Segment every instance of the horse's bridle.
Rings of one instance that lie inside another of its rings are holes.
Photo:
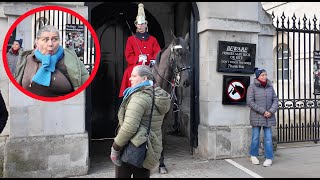
[[[181,72],[187,70],[191,69],[191,67],[189,66],[184,67],[180,67],[178,66],[176,61],[175,60],[176,53],[175,53],[177,49],[182,49],[182,46],[180,45],[174,45],[176,46],[170,45],[170,51],[169,58],[169,62],[172,62],[171,66],[173,70],[174,76],[174,86],[176,87],[180,87],[180,76]]]
[[[173,69],[174,77],[174,83],[171,82],[163,77],[159,74],[157,69],[156,69],[154,65],[153,67],[158,75],[163,79],[173,86],[178,87],[180,87],[180,76],[181,72],[189,69],[193,69],[189,66],[183,67],[179,67],[176,62],[175,59],[176,54],[174,53],[176,49],[180,49],[183,47],[180,45],[174,45],[176,46],[170,45],[170,51],[169,58],[169,62],[172,62],[170,67]]]
[[[172,68],[174,76],[173,81],[174,79],[174,83],[173,83],[161,76],[155,66],[153,66],[153,68],[160,77],[171,85],[171,90],[170,95],[171,93],[171,100],[174,96],[177,101],[177,98],[174,91],[176,87],[180,87],[180,76],[181,72],[189,69],[193,69],[189,66],[183,67],[179,67],[175,59],[176,56],[175,51],[176,49],[180,49],[183,47],[180,45],[172,45],[171,43],[170,47],[169,62],[172,62],[170,67]]]

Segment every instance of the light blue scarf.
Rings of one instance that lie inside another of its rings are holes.
[[[124,97],[123,100],[138,89],[143,86],[149,86],[153,85],[153,81],[149,80],[146,80],[132,87],[130,87],[126,88],[124,92],[123,93]]]
[[[42,62],[42,65],[33,77],[32,80],[38,84],[45,86],[50,86],[51,79],[51,75],[55,70],[56,63],[63,57],[64,53],[63,54],[64,51],[62,47],[60,45],[57,51],[54,55],[43,55],[39,50],[35,50],[35,54],[36,58]]]

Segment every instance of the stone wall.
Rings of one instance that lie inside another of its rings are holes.
[[[1,55],[0,66],[0,85],[9,113],[8,123],[0,138],[0,169],[3,163],[3,173],[4,177],[63,177],[79,175],[87,174],[89,166],[88,135],[85,129],[85,91],[67,100],[56,102],[46,102],[34,99],[21,92],[11,83],[4,70],[2,57]],[[88,15],[87,7],[83,3],[56,3],[52,2],[48,3],[29,3],[20,2],[16,3],[0,3],[0,23],[1,27],[0,34],[0,44],[2,48],[5,36],[10,27],[19,16],[32,9],[45,5],[57,5],[67,7],[78,13],[87,19]],[[25,38],[24,47],[32,47],[31,40],[31,32],[28,23],[21,23],[19,26],[19,36]]]
[[[275,30],[272,25],[271,17],[262,8],[260,2],[221,2],[207,3],[199,2],[197,4],[199,9],[200,19],[198,23],[199,43],[199,51],[200,93],[200,123],[198,129],[198,136],[199,146],[194,151],[196,156],[207,159],[216,159],[238,157],[244,157],[249,155],[249,149],[251,141],[251,127],[249,123],[249,108],[245,105],[222,105],[223,75],[245,76],[249,76],[252,83],[255,76],[246,74],[234,73],[216,72],[217,66],[218,41],[222,41],[239,42],[256,44],[256,55],[255,66],[265,68],[268,72],[273,72],[272,47],[272,40]]]
[[[73,134],[69,135],[41,136],[33,136],[17,138],[9,138],[5,147],[4,177],[17,178],[21,177],[42,178],[55,178],[72,176],[85,175],[87,174],[89,166],[88,157],[88,139],[87,134]]]

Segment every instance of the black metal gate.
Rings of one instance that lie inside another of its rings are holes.
[[[60,32],[61,42],[60,40],[60,45],[66,48],[66,40],[67,36],[66,31],[66,26],[67,24],[72,25],[84,25],[83,28],[84,29],[83,34],[83,53],[82,58],[79,58],[84,64],[88,70],[91,75],[92,70],[94,66],[95,58],[95,45],[92,37],[90,32],[86,26],[76,17],[66,12],[57,10],[45,10],[35,13],[33,16],[34,25],[33,30],[33,34],[34,40],[36,37],[36,33],[42,26],[47,25],[51,25],[57,27]]]
[[[319,84],[320,61],[317,61],[317,54],[320,49],[320,40],[319,36],[320,32],[320,28],[319,23],[316,17],[308,18],[304,15],[301,19],[293,14],[292,17],[286,16],[283,12],[280,17],[275,17],[274,13],[272,13],[273,22],[276,27],[277,32],[275,42],[274,56],[277,69],[275,76],[277,80],[274,84],[275,89],[279,98],[279,109],[277,113],[277,139],[278,143],[283,143],[307,141],[319,142],[319,109],[320,105],[319,96],[320,89]]]

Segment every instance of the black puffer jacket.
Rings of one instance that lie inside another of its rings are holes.
[[[1,134],[7,122],[8,116],[8,112],[3,98],[2,95],[1,90],[0,93],[0,134]]]

